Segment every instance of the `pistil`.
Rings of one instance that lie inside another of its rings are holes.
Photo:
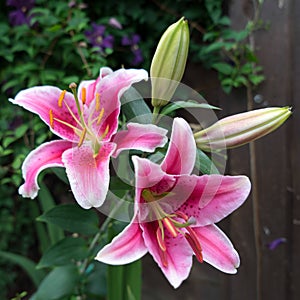
[[[146,202],[151,206],[151,210],[154,214],[156,218],[157,225],[156,233],[156,237],[159,248],[159,254],[161,258],[162,263],[166,268],[168,266],[167,253],[167,247],[165,241],[165,230],[167,230],[174,239],[180,234],[184,237],[192,249],[198,261],[201,263],[203,262],[202,250],[199,239],[191,226],[196,224],[196,218],[188,216],[184,213],[180,211],[170,214],[166,213],[156,201],[161,198],[157,195],[153,195],[149,189],[144,189],[142,192],[142,196]]]

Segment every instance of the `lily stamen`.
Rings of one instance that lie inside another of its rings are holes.
[[[162,221],[165,226],[168,230],[169,232],[173,237],[177,237],[178,233],[178,232],[173,222],[167,217],[166,217],[162,219]]]
[[[88,129],[84,128],[80,137],[80,139],[78,143],[78,148],[82,145],[86,135],[87,131],[87,130]]]
[[[188,242],[191,247],[193,251],[196,256],[197,260],[201,263],[203,263],[202,249],[198,240],[198,239],[193,236],[189,233],[185,233],[184,236]]]
[[[95,124],[99,125],[100,124],[104,114],[104,108],[102,108],[97,118],[97,123]]]
[[[95,110],[98,111],[100,110],[100,94],[98,93],[96,93],[96,99]]]
[[[81,91],[82,92],[81,96],[82,104],[85,105],[86,101],[86,88],[83,87]]]
[[[165,245],[163,230],[162,231],[160,227],[158,227],[156,231],[156,235],[159,246],[162,251],[166,251],[166,243]]]
[[[60,95],[58,101],[58,105],[61,109],[62,105],[66,92],[66,90],[63,90]]]
[[[50,126],[53,130],[54,126],[54,122],[53,113],[52,109],[50,109],[49,114],[49,120]]]

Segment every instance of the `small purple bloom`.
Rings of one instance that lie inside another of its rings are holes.
[[[103,25],[99,25],[95,23],[92,23],[92,29],[85,32],[85,34],[88,40],[93,47],[98,47],[102,51],[103,51],[107,48],[113,48],[114,41],[114,37],[111,35],[105,35],[105,33],[106,27]]]
[[[137,48],[132,50],[132,52],[134,56],[134,57],[132,61],[132,65],[135,66],[139,65],[139,64],[144,61],[141,49],[137,47]]]
[[[30,25],[30,17],[28,16],[28,12],[34,7],[35,1],[36,0],[7,0],[6,3],[7,6],[11,6],[15,9],[9,13],[9,17],[10,23],[14,26],[16,26],[26,24]]]
[[[76,6],[76,1],[75,0],[71,0],[68,4],[69,7],[72,8]]]
[[[281,244],[287,242],[287,239],[282,237],[280,238],[275,239],[269,243],[268,242],[268,246],[269,250],[274,250]]]
[[[118,29],[122,29],[122,25],[121,24],[116,18],[113,17],[109,19],[108,24],[113,27]]]
[[[143,58],[142,52],[138,45],[138,44],[140,41],[140,37],[138,34],[134,34],[131,36],[124,36],[122,39],[121,44],[124,46],[131,46],[131,52],[132,52],[134,57],[133,58],[131,62],[132,65],[135,66],[139,65],[144,59]]]

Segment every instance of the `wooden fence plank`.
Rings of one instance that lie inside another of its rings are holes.
[[[291,18],[291,29],[292,31],[290,36],[292,47],[291,57],[292,73],[290,78],[292,89],[291,88],[292,96],[292,104],[295,109],[287,134],[288,138],[288,146],[290,158],[290,168],[292,180],[292,184],[289,190],[291,197],[291,213],[290,224],[291,228],[290,237],[290,251],[291,251],[289,260],[290,266],[290,282],[288,299],[295,300],[300,299],[300,288],[299,284],[300,272],[300,195],[300,138],[299,130],[300,118],[300,87],[299,83],[300,77],[300,55],[299,57],[300,49],[300,2],[295,0],[294,0],[290,6]]]

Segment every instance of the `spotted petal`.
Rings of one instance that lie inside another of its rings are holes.
[[[51,167],[63,167],[62,154],[68,149],[72,147],[72,143],[65,141],[60,140],[56,140],[43,144],[31,152],[26,158],[24,162],[22,167],[22,171],[25,182],[19,189],[19,193],[24,197],[36,198],[39,188],[37,181],[37,178],[40,172],[45,169]]]
[[[139,69],[141,70],[133,69],[120,69],[103,77],[97,84],[96,89],[96,93],[99,93],[100,97],[100,107],[104,109],[104,113],[100,127],[99,132],[102,133],[108,128],[108,131],[104,140],[107,141],[116,133],[118,126],[118,118],[120,111],[120,98],[123,93],[134,83],[138,82],[142,80],[147,80],[148,76],[147,70]],[[97,130],[97,127],[95,123],[95,130]]]
[[[16,95],[15,99],[9,99],[13,104],[17,104],[34,113],[38,115],[50,128],[55,134],[63,139],[70,141],[78,141],[78,136],[75,135],[73,129],[61,123],[55,121],[53,129],[50,125],[50,120],[49,113],[51,109],[54,118],[58,118],[63,121],[77,128],[77,124],[74,118],[72,117],[67,108],[64,104],[60,108],[58,105],[58,100],[62,92],[59,88],[51,86],[37,86],[39,87],[34,87],[21,91]],[[73,112],[76,117],[78,118],[77,110],[73,94],[67,91],[64,98],[69,107]]]
[[[96,92],[96,87],[101,79],[110,74],[113,72],[110,68],[106,67],[104,67],[100,69],[100,72],[99,77],[95,80],[86,80],[81,82],[78,88],[78,94],[80,99],[82,95],[82,88],[85,88],[86,90],[86,105],[89,106],[91,102],[92,102],[95,100]]]
[[[200,243],[202,247],[203,259],[210,264],[221,271],[227,273],[232,274],[236,273],[240,263],[239,255],[226,235],[215,225],[209,225],[202,227],[195,227],[193,228],[195,232],[199,239]]]
[[[189,216],[193,216],[197,221],[197,226],[203,226],[218,222],[227,216],[243,204],[249,194],[251,186],[249,179],[245,176],[230,176],[212,175],[196,176],[194,175],[189,178],[194,182],[196,180],[193,191],[179,210],[185,213]],[[182,195],[187,195],[191,188],[192,187],[187,184],[181,186]],[[184,176],[180,179],[183,180]]]
[[[111,143],[103,143],[97,156],[94,159],[92,148],[88,145],[84,145],[79,148],[77,146],[64,152],[62,158],[62,160],[66,168],[66,172],[70,182],[71,188],[76,200],[83,208],[87,209],[93,207],[97,207],[101,206],[105,199],[108,190],[109,182],[109,165],[110,157],[115,148],[115,144]]]
[[[157,243],[155,223],[153,222],[149,222],[147,223],[142,223],[141,226],[143,230],[143,235],[145,244],[149,252],[153,257],[170,283],[174,288],[178,288],[182,282],[187,278],[190,272],[192,265],[192,251],[185,240],[182,235],[179,235],[175,238],[171,237],[167,230],[165,233],[165,242],[167,247],[165,260],[166,262],[166,266],[164,263],[158,243]]]
[[[169,174],[179,175],[184,174],[190,174],[194,167],[196,156],[196,146],[193,134],[189,125],[184,119],[180,118],[175,118],[173,122],[172,132],[170,140],[170,144],[165,157],[161,165],[162,170]]]
[[[116,157],[122,150],[131,149],[135,149],[147,152],[152,152],[158,147],[162,147],[168,141],[166,136],[167,130],[151,124],[147,124],[129,123],[127,126],[128,130],[125,130],[117,132],[112,141],[118,145],[112,157]]]

